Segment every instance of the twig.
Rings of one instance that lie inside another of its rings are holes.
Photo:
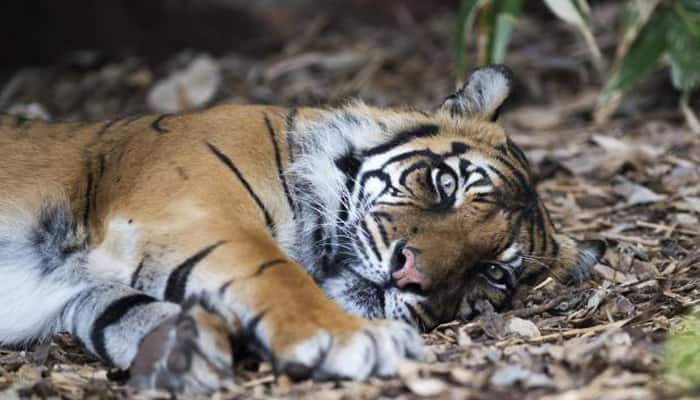
[[[457,343],[456,339],[445,334],[437,330],[433,332],[435,334],[446,341],[447,341],[452,344]]]
[[[241,387],[247,388],[256,386],[267,383],[271,383],[275,381],[275,376],[271,374],[246,382],[242,383]]]
[[[622,235],[610,232],[602,232],[598,234],[602,237],[613,240],[630,242],[635,243],[641,244],[646,246],[655,247],[659,245],[658,240],[651,240],[638,237],[634,236],[630,236]]]
[[[598,325],[586,328],[577,328],[555,333],[529,338],[522,338],[525,342],[533,344],[538,344],[562,338],[566,338],[575,337],[581,335],[593,335],[611,329],[618,329],[630,322],[634,318],[628,318],[628,319],[606,324]],[[501,346],[507,342],[507,340],[496,343],[497,346]]]
[[[568,292],[567,294],[558,296],[541,305],[533,307],[514,310],[506,313],[505,316],[506,318],[510,317],[527,318],[543,313],[552,309],[556,307],[560,304],[565,300],[571,298],[572,294]]]
[[[608,225],[599,221],[586,224],[580,224],[565,228],[561,229],[562,233],[575,233],[584,231],[595,230],[603,225]]]

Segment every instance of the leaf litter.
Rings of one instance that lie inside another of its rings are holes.
[[[562,23],[548,21],[555,32],[543,40],[536,19],[524,17],[505,61],[522,74],[527,92],[502,119],[512,138],[526,150],[539,184],[538,189],[559,229],[579,238],[603,237],[609,245],[605,258],[594,268],[592,279],[570,288],[548,278],[514,303],[512,309],[499,311],[485,306],[477,320],[448,322],[423,336],[430,356],[426,362],[405,362],[397,378],[364,382],[293,382],[284,376],[274,377],[268,362],[238,362],[235,380],[211,399],[265,398],[354,399],[390,398],[600,400],[674,398],[680,393],[663,378],[663,345],[673,327],[682,323],[684,314],[699,303],[700,140],[683,125],[677,110],[624,116],[595,127],[590,120],[598,85],[584,75],[569,73],[566,66],[580,65],[580,55],[567,55],[573,33]],[[62,120],[100,120],[141,112],[181,110],[216,103],[335,104],[356,95],[373,104],[433,107],[453,88],[449,40],[454,16],[448,12],[435,12],[416,25],[403,8],[399,26],[358,25],[343,32],[326,28],[327,22],[321,19],[290,39],[283,52],[253,56],[234,52],[216,57],[187,50],[156,68],[136,58],[90,67],[77,76],[73,70],[50,67],[20,71],[3,86],[3,110]],[[0,349],[0,398],[126,399],[169,398],[167,392],[136,393],[124,385],[125,377],[86,354],[73,339],[57,334],[52,340],[28,349]],[[603,44],[615,32],[605,26],[594,27]],[[654,98],[656,91],[638,93],[638,97]],[[597,12],[620,12],[614,5]],[[541,60],[560,60],[558,65]]]

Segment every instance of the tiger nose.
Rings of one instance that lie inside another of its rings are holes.
[[[418,285],[422,291],[426,289],[427,283],[423,273],[417,268],[416,257],[414,251],[407,247],[403,246],[397,246],[394,257],[392,277],[396,286],[402,289],[407,287],[410,285]]]

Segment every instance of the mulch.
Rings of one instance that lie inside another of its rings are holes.
[[[405,363],[398,378],[363,382],[292,382],[284,376],[274,377],[268,363],[242,362],[237,366],[236,381],[212,398],[292,398],[341,399],[386,398],[602,400],[676,398],[681,393],[665,379],[664,342],[700,300],[700,252],[700,141],[684,124],[665,71],[656,74],[626,99],[616,117],[602,125],[592,125],[590,115],[602,80],[593,73],[582,41],[565,25],[539,16],[520,20],[507,60],[519,77],[519,93],[501,119],[512,137],[527,153],[539,182],[539,191],[559,229],[578,238],[604,238],[609,248],[590,281],[568,288],[552,280],[543,281],[527,297],[516,302],[509,311],[485,313],[476,320],[449,322],[423,336],[432,360],[424,363]],[[417,23],[407,10],[398,10],[391,26],[367,25],[341,31],[333,28],[328,18],[320,14],[290,38],[282,52],[255,56],[233,53],[213,58],[223,77],[211,103],[267,103],[285,105],[337,104],[351,97],[361,97],[371,104],[433,107],[454,88],[451,38],[455,15],[441,11]],[[201,56],[196,50],[182,52],[155,66],[137,58],[93,64],[89,56],[81,58],[81,68],[63,65],[19,70],[1,87],[0,108],[7,111],[36,101],[55,120],[100,120],[149,111],[146,96],[156,82]],[[123,374],[113,371],[83,352],[71,338],[58,334],[49,342],[22,350],[0,349],[0,398],[127,399],[169,396],[163,393],[135,393],[123,385]],[[611,53],[615,30],[605,22],[621,11],[614,1],[597,7],[596,34],[605,52]],[[540,26],[546,23],[550,33],[543,37]]]

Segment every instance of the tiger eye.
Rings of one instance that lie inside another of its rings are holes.
[[[490,264],[485,271],[489,278],[496,282],[498,282],[502,281],[505,277],[505,273],[502,268],[494,264]]]

